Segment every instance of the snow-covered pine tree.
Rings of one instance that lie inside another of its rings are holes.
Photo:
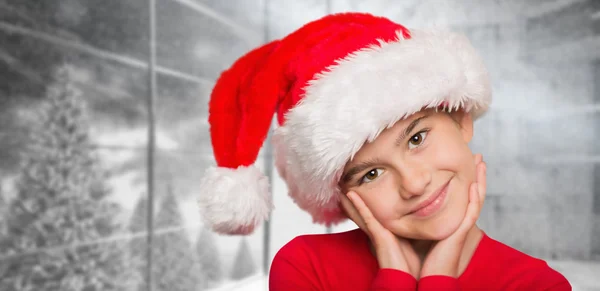
[[[9,254],[7,252],[8,247],[7,242],[8,237],[7,232],[5,226],[5,221],[7,214],[6,210],[8,209],[6,202],[6,199],[2,190],[2,187],[0,187],[0,290],[3,290],[2,283],[2,279],[8,271],[7,268],[8,264],[2,263],[2,257]]]
[[[130,258],[131,262],[130,267],[138,274],[137,278],[139,279],[136,290],[143,291],[147,290],[146,279],[147,257],[147,239],[146,235],[147,229],[147,220],[148,202],[145,196],[142,196],[138,201],[131,217],[130,222],[128,227],[131,234],[138,235],[143,234],[143,235],[134,237],[130,241]]]
[[[210,288],[219,284],[223,277],[222,272],[222,267],[219,255],[219,251],[215,243],[214,233],[207,228],[203,227],[197,240],[196,249],[198,256],[201,273],[205,274],[206,280],[206,286]]]
[[[240,239],[240,244],[237,252],[232,271],[231,276],[232,280],[240,280],[250,276],[256,273],[256,266],[253,260],[247,239],[244,237]]]
[[[104,183],[106,178],[100,168],[89,135],[89,126],[83,101],[70,79],[69,69],[64,65],[55,74],[56,79],[47,90],[48,96],[43,102],[36,128],[32,129],[29,148],[25,150],[24,161],[16,187],[16,196],[8,206],[6,223],[8,240],[6,247],[13,256],[0,262],[8,271],[0,280],[0,290],[44,291],[49,290],[73,291],[78,290],[127,290],[131,276],[126,267],[126,255],[124,242],[106,242],[106,238],[122,233],[122,228],[116,220],[121,209],[108,200],[109,190]]]
[[[7,216],[7,212],[6,210],[8,209],[5,194],[3,190],[2,184],[0,182],[0,255],[1,257],[5,250],[1,247],[2,245],[2,240],[6,239],[7,235],[6,236],[5,221]]]
[[[163,199],[157,214],[154,232],[155,236],[153,244],[153,282],[156,286],[155,291],[178,291],[201,290],[205,283],[204,275],[200,271],[198,263],[194,258],[194,250],[191,242],[183,226],[183,220],[176,197],[173,192],[172,186],[169,184],[166,195]]]

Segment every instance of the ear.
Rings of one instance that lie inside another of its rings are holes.
[[[465,143],[469,143],[473,136],[473,119],[471,113],[467,112],[463,110],[457,110],[459,111],[451,112],[450,114],[452,118],[458,125],[462,136]]]

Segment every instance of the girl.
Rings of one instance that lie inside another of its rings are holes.
[[[289,194],[300,207],[311,214],[316,223],[334,224],[351,218],[359,229],[343,233],[299,236],[284,246],[274,258],[269,277],[270,290],[572,290],[567,280],[541,260],[529,256],[492,239],[476,226],[486,191],[485,165],[480,155],[473,155],[468,145],[473,135],[473,121],[485,112],[491,102],[490,82],[484,65],[466,38],[450,32],[410,30],[385,18],[359,13],[333,14],[310,23],[282,39],[271,42],[248,53],[220,76],[211,96],[209,115],[211,138],[218,167],[208,169],[202,181],[199,202],[205,222],[218,232],[228,234],[248,234],[269,215],[272,207],[266,178],[253,165],[276,112],[279,126],[273,137],[276,167],[288,186]]]

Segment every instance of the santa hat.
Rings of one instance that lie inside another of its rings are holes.
[[[250,234],[259,223],[267,219],[273,207],[267,178],[253,165],[267,135],[274,113],[278,122],[273,138],[276,169],[288,186],[289,194],[299,207],[311,214],[315,223],[334,224],[347,219],[340,208],[338,183],[345,164],[352,158],[365,142],[373,141],[382,131],[404,118],[425,108],[444,106],[469,112],[476,118],[486,111],[491,100],[490,82],[484,64],[465,36],[442,30],[410,30],[385,18],[359,13],[332,14],[307,24],[283,39],[270,42],[244,55],[220,76],[213,90],[209,106],[209,120],[211,136],[217,167],[209,168],[201,181],[199,203],[204,220],[215,231],[226,234]]]

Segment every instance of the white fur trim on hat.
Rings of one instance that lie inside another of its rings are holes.
[[[250,234],[256,226],[267,219],[273,206],[267,177],[254,166],[246,167],[241,166],[235,169],[220,167],[209,167],[200,183],[200,193],[198,201],[203,219],[207,225],[211,226],[214,231],[225,234]]]
[[[485,112],[491,102],[491,88],[486,67],[465,36],[445,31],[423,31],[411,30],[411,39],[403,39],[402,34],[398,32],[398,40],[363,49],[349,55],[324,71],[308,84],[304,98],[287,113],[284,125],[276,129],[274,139],[276,166],[289,187],[290,195],[299,206],[311,214],[316,223],[336,223],[345,219],[339,207],[338,184],[344,166],[366,142],[372,141],[384,130],[397,122],[425,108],[437,107],[445,101],[451,109],[461,108],[471,113],[475,119]]]

